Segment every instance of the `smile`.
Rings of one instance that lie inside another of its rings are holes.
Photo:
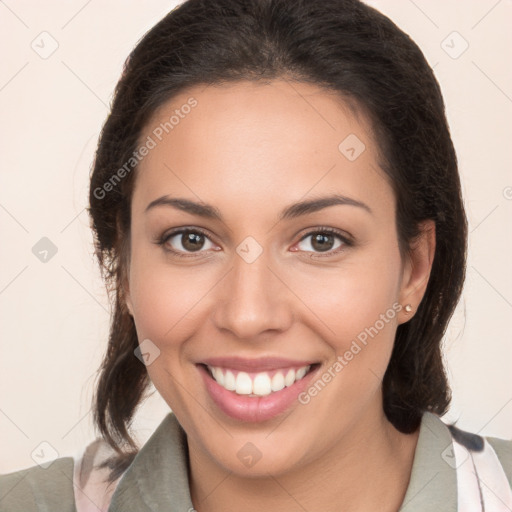
[[[278,358],[268,358],[252,360],[230,357],[228,358],[215,358],[196,364],[207,395],[211,401],[211,406],[221,413],[233,419],[244,422],[258,422],[270,420],[283,413],[298,403],[297,396],[308,387],[320,370],[321,364],[310,361],[295,361]]]
[[[239,395],[246,395],[258,397],[270,395],[292,385],[303,378],[310,371],[311,365],[304,366],[299,368],[290,368],[254,373],[206,365],[210,374],[217,383],[225,389],[229,391],[233,391]]]

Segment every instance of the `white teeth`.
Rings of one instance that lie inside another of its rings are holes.
[[[255,374],[253,379],[247,372],[239,372],[235,375],[232,371],[217,367],[208,366],[213,377],[219,385],[230,391],[234,391],[240,395],[250,395],[265,396],[281,390],[285,387],[289,387],[306,375],[310,368],[309,365],[300,368],[296,371],[293,369],[277,371],[271,379],[267,372],[260,372]]]
[[[296,375],[296,379],[299,380],[305,376],[307,370],[305,369],[307,368],[301,368],[297,370]]]
[[[295,370],[291,369],[289,369],[284,379],[286,387],[288,387],[292,385],[295,381]]]
[[[239,372],[236,378],[236,387],[235,392],[238,394],[242,394],[247,395],[252,393],[252,381],[249,375],[245,372]]]
[[[219,384],[224,385],[224,375],[222,371],[218,368],[213,368],[212,371],[215,379]]]
[[[271,386],[272,391],[279,391],[285,387],[285,380],[283,375],[281,372],[277,372],[273,377],[272,379]]]
[[[225,375],[224,379],[224,383],[219,382],[219,380],[215,379],[221,386],[226,387],[224,388],[233,392],[236,388],[235,378],[233,373],[232,372],[228,370]],[[218,371],[222,372],[222,370],[218,369]]]
[[[261,374],[256,375],[252,384],[253,388],[253,393],[259,396],[264,396],[269,394],[272,392],[271,385],[271,381],[268,375],[264,373],[259,373]]]

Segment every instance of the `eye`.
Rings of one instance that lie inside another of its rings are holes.
[[[216,247],[206,234],[202,231],[196,228],[192,229],[184,229],[176,230],[170,233],[166,233],[157,243],[163,246],[166,250],[179,256],[192,256],[194,255],[189,253],[207,252],[201,249],[211,249]]]
[[[179,257],[194,257],[209,250],[222,250],[211,241],[207,233],[198,228],[182,228],[166,233],[155,242],[159,245],[163,246],[164,250],[173,255]],[[310,252],[319,255],[323,253],[327,256],[335,255],[354,244],[349,237],[342,232],[332,228],[324,228],[322,227],[305,234],[292,250],[297,251]]]
[[[327,253],[330,255],[339,253],[346,246],[351,246],[352,242],[342,233],[332,228],[320,228],[306,234],[298,243],[299,250],[316,253]]]

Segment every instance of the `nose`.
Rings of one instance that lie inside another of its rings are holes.
[[[217,288],[218,295],[215,301],[215,308],[213,316],[213,322],[219,330],[228,331],[238,339],[254,341],[273,332],[283,332],[289,328],[293,320],[292,299],[293,295],[277,270],[277,266],[268,261],[265,251],[254,261],[250,263],[235,253],[233,260],[233,266]]]

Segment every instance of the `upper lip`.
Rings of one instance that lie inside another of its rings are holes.
[[[266,357],[249,359],[240,357],[213,357],[201,361],[201,363],[214,367],[222,367],[242,371],[262,372],[293,367],[302,367],[315,364],[315,361],[300,361],[278,357]]]

